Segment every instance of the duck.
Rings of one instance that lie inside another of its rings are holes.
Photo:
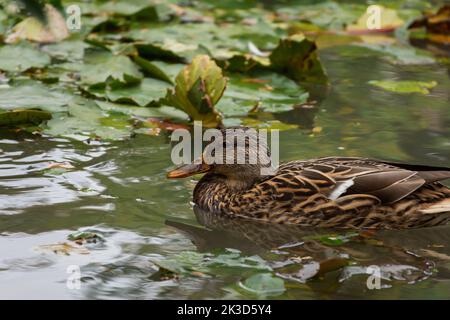
[[[229,128],[220,130],[224,137],[220,143],[207,145],[199,158],[168,172],[167,178],[172,179],[186,178],[198,174],[204,174],[193,190],[193,203],[201,209],[211,213],[233,219],[245,219],[280,224],[292,224],[306,227],[348,229],[405,229],[435,226],[445,224],[450,220],[450,189],[441,182],[450,178],[450,168],[394,162],[361,157],[339,157],[333,156],[314,159],[289,161],[281,164],[269,174],[262,169],[272,167],[270,153],[266,143],[258,143],[258,137],[248,133],[256,130],[248,128]],[[222,147],[223,161],[216,161],[215,152]],[[245,155],[246,162],[238,164],[235,157],[240,154]],[[256,162],[248,161],[255,153],[258,157]],[[236,143],[244,134],[246,143]],[[231,146],[236,152],[227,152]]]

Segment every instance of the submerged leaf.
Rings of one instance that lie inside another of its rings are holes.
[[[250,292],[258,295],[269,296],[273,296],[282,294],[285,290],[284,281],[278,277],[274,277],[271,273],[260,273],[252,276],[247,279],[242,283],[241,282],[241,287]]]
[[[394,92],[399,93],[417,93],[428,94],[431,92],[428,90],[433,88],[437,85],[436,81],[425,82],[421,81],[403,81],[381,80],[373,80],[368,82],[370,84],[379,87],[385,90]]]
[[[175,81],[176,85],[174,90],[169,91],[167,95],[167,99],[170,104],[184,111],[190,116],[192,120],[199,120],[203,121],[205,126],[218,126],[221,121],[220,114],[216,111],[214,107],[220,99],[226,87],[227,82],[226,78],[222,76],[222,71],[207,55],[199,55],[194,58],[191,64],[187,65],[178,75]]]

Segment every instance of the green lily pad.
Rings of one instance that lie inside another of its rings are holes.
[[[107,51],[95,51],[85,58],[85,63],[82,67],[80,74],[81,78],[81,83],[89,86],[110,84],[115,85],[131,84],[139,82],[143,77],[137,66],[133,63],[129,57],[121,55],[114,55]]]
[[[227,89],[224,93],[222,100],[217,104],[217,109],[226,116],[246,115],[250,110],[255,109],[274,113],[287,111],[292,109],[294,105],[305,103],[309,95],[305,90],[292,80],[282,75],[276,74],[272,72],[265,71],[263,72],[252,73],[247,76],[236,74],[230,74]]]
[[[379,87],[385,90],[398,93],[415,93],[428,94],[431,92],[428,90],[433,88],[437,85],[437,81],[422,82],[424,81],[403,81],[381,80],[373,80],[368,83],[374,86]]]
[[[56,58],[61,59],[72,61],[80,61],[84,56],[85,49],[89,47],[89,44],[81,40],[66,40],[58,43],[49,44],[42,47],[42,50],[49,54],[51,56]]]
[[[25,82],[27,83],[17,85],[12,87],[0,87],[0,109],[11,110],[20,108],[24,108],[28,109],[33,108],[37,108],[51,112],[58,112],[65,111],[68,104],[73,98],[72,94],[59,90],[51,89],[44,85],[37,82]]]
[[[13,127],[19,125],[25,125],[29,124],[36,125],[40,123],[51,119],[52,117],[51,113],[45,111],[34,109],[25,109],[21,110],[15,110],[3,112],[0,112],[0,127],[4,126],[9,127]]]
[[[113,113],[120,113],[125,115],[132,116],[147,118],[160,118],[176,120],[184,121],[188,121],[188,116],[182,111],[169,106],[163,106],[156,108],[145,108],[139,107],[135,105],[121,104],[104,101],[99,101],[95,101],[95,102],[99,108],[106,112]]]
[[[250,292],[257,295],[268,296],[274,296],[282,294],[285,290],[284,282],[281,278],[275,277],[270,273],[260,273],[252,276],[248,278],[242,283],[241,282],[241,287]]]
[[[340,234],[333,234],[321,235],[309,237],[305,237],[305,239],[311,239],[320,241],[323,244],[330,246],[339,246],[348,242],[359,235],[359,233],[355,232],[348,232],[350,233]]]
[[[327,82],[327,77],[318,57],[316,44],[312,41],[308,40],[304,35],[296,34],[285,39],[281,39],[278,46],[273,50],[269,57],[271,62],[271,67],[275,70],[286,75],[296,81]]]
[[[139,65],[145,74],[157,79],[159,79],[167,82],[173,85],[173,81],[171,77],[167,74],[156,64],[146,59],[142,58],[138,56],[133,59],[136,64]]]
[[[7,45],[0,47],[0,70],[8,71],[13,72],[21,72],[27,70],[31,68],[43,68],[50,64],[50,58],[47,54],[40,51],[29,44],[25,43],[21,43],[16,45]]]
[[[79,231],[68,235],[67,239],[71,241],[80,242],[93,242],[98,240],[101,241],[104,239],[97,234],[92,232],[89,232]]]
[[[216,111],[214,107],[220,99],[226,87],[227,82],[226,78],[222,75],[222,70],[217,66],[215,62],[205,55],[199,55],[193,59],[192,63],[187,66],[180,72],[175,81],[176,85],[174,90],[170,90],[167,96],[167,100],[169,104],[184,111],[190,116],[192,120],[201,120],[205,126],[217,126],[220,122],[220,114]]]
[[[82,140],[92,137],[98,137],[105,140],[122,140],[130,137],[133,129],[131,123],[126,127],[121,126],[120,128],[106,124],[104,119],[106,115],[96,104],[94,101],[78,98],[68,106],[67,112],[61,113],[55,113],[52,120],[48,121],[46,126],[44,128],[44,132],[51,135],[59,136],[63,136],[75,138]]]
[[[149,106],[158,106],[160,102],[166,95],[168,89],[172,87],[171,85],[166,82],[156,79],[146,78],[137,84],[118,87],[108,87],[104,89],[88,89],[90,93],[94,94],[98,97],[104,97],[113,102],[138,105],[142,107]]]

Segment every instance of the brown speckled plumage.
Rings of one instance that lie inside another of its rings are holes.
[[[450,179],[450,169],[385,162],[362,158],[341,158],[332,157],[303,161],[293,161],[281,165],[275,175],[267,178],[262,178],[246,188],[235,189],[227,181],[228,177],[211,171],[206,174],[195,187],[193,198],[195,203],[201,208],[217,214],[223,214],[227,216],[261,220],[276,223],[285,223],[316,227],[392,229],[425,227],[443,224],[450,220],[450,189],[437,181]],[[337,192],[341,186],[343,193]]]

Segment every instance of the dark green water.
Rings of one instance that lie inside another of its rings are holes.
[[[328,231],[216,221],[194,212],[190,202],[194,182],[190,180],[168,181],[165,177],[166,171],[171,168],[169,134],[156,137],[140,136],[125,142],[88,144],[63,138],[23,136],[1,133],[0,142],[0,298],[58,298],[69,299],[124,298],[168,299],[237,298],[318,299],[341,298],[379,299],[420,298],[450,298],[450,225],[436,228],[404,231],[380,232],[359,237],[338,246],[333,246],[317,239]],[[301,124],[301,128],[280,132],[280,160],[288,160],[335,155],[350,156],[363,156],[434,165],[450,166],[450,89],[449,70],[442,64],[416,65],[396,65],[372,51],[351,47],[338,47],[322,51],[322,60],[331,80],[329,90],[317,89],[315,109],[299,109],[276,116],[282,121]],[[368,85],[366,81],[385,78],[428,81],[437,80],[438,84],[429,95],[391,93]],[[68,255],[58,254],[39,246],[67,242],[67,236],[77,230],[92,231],[102,236],[105,241],[86,245],[90,253],[72,252]],[[270,273],[284,279],[285,290],[276,290],[258,294],[242,287],[245,280],[259,273]],[[368,290],[366,268],[371,265],[379,266],[382,273],[381,289]],[[70,290],[66,284],[70,264],[81,267],[81,289]],[[70,162],[75,168],[60,174],[43,170],[52,162]],[[309,270],[324,261],[330,262],[332,271],[308,280]],[[178,277],[165,277],[158,273],[158,265],[167,265],[183,269]],[[340,260],[349,260],[351,265],[339,268]]]

